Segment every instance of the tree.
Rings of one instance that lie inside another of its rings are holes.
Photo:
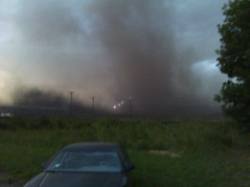
[[[229,79],[225,82],[223,84],[220,94],[216,96],[216,100],[221,103],[222,103],[222,107],[225,113],[237,120],[246,127],[250,130],[250,0],[233,0],[224,6],[223,11],[225,18],[223,24],[219,25],[219,32],[221,35],[221,45],[218,51],[218,66],[222,72],[228,75]]]

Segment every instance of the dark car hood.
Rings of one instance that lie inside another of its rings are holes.
[[[36,186],[31,185],[33,186],[31,187],[122,187],[122,185],[125,179],[125,176],[120,173],[51,173],[47,172],[42,174],[34,180],[38,180],[37,181],[33,181],[33,184],[36,183]]]

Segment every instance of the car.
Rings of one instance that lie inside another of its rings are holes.
[[[108,143],[79,143],[75,144],[72,144],[65,147],[54,156],[50,161],[45,164],[43,172],[39,174],[32,179],[23,186],[25,187],[126,187],[128,184],[128,173],[134,169],[134,165],[130,161],[125,151],[118,144]]]

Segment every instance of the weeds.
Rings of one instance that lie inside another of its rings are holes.
[[[156,120],[103,119],[59,118],[54,118],[22,118],[0,119],[0,168],[8,172],[13,177],[20,180],[26,180],[41,171],[41,164],[47,160],[57,151],[65,145],[77,142],[95,141],[116,142],[126,147],[132,160],[136,164],[136,169],[132,174],[132,182],[133,186],[155,187],[162,186],[171,186],[175,187],[182,186],[198,187],[219,186],[230,186],[230,184],[236,184],[233,177],[228,177],[227,173],[231,174],[235,172],[227,168],[236,168],[237,164],[233,167],[227,167],[232,158],[229,155],[237,149],[245,147],[243,139],[231,123],[223,122],[171,122]],[[238,166],[242,169],[242,164]],[[170,156],[174,154],[179,156]]]

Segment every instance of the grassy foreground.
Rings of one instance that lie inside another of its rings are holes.
[[[0,171],[8,172],[14,180],[19,180],[24,181],[41,171],[41,164],[49,158],[64,145],[77,142],[92,141],[118,142],[128,149],[131,159],[136,164],[136,170],[131,174],[133,186],[138,187],[163,187],[167,186],[178,187],[231,187],[250,186],[250,158],[249,143],[250,137],[246,135],[240,135],[237,129],[230,122],[188,122],[171,122],[159,120],[152,121],[148,120],[91,119],[91,120],[84,119],[40,118],[15,118],[11,119],[0,119]]]

